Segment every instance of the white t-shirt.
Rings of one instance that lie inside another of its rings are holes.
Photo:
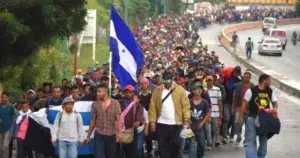
[[[175,113],[175,109],[172,97],[172,94],[168,96],[168,97],[164,102],[162,106],[161,112],[157,122],[163,124],[172,125],[176,125]],[[164,88],[163,91],[162,95],[162,99],[169,93],[171,89],[168,89]]]
[[[219,109],[219,105],[218,103],[220,99],[221,101],[222,97],[221,92],[219,88],[215,86],[214,86],[210,89],[206,88],[206,89],[208,92],[210,99],[212,107],[211,108],[211,117],[219,117],[220,113]]]
[[[143,109],[143,118],[144,120],[143,125],[138,127],[137,129],[137,133],[139,133],[143,131],[144,131],[145,127],[145,124],[148,123],[149,123],[148,115],[148,111],[144,108]]]
[[[251,89],[248,89],[245,94],[244,98],[248,103],[250,101],[252,97],[252,93]],[[276,95],[275,94],[273,90],[272,92],[272,97],[271,98],[270,109],[274,108],[272,107],[272,103],[274,102],[278,102],[276,101],[278,100]]]

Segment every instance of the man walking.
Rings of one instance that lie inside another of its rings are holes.
[[[173,80],[172,73],[168,72],[164,72],[162,77],[163,81],[163,85],[157,87],[154,91],[152,95],[149,112],[149,117],[150,127],[153,132],[157,130],[160,155],[161,158],[176,158],[179,153],[180,148],[182,140],[180,137],[180,133],[182,129],[182,126],[189,127],[191,117],[190,112],[190,104],[184,88],[176,84]]]
[[[203,87],[199,85],[201,84],[194,83],[191,88],[192,94],[193,92],[193,97],[190,101],[191,105],[191,122],[192,120],[191,128],[196,136],[191,139],[189,158],[203,158],[205,150],[205,130],[204,126],[206,122],[207,122],[210,116],[210,106],[207,100],[206,100],[202,98]]]
[[[278,105],[276,96],[272,89],[270,87],[271,83],[271,79],[269,75],[265,74],[262,74],[259,78],[259,84],[256,86],[252,88],[247,90],[243,100],[242,107],[238,118],[237,123],[242,124],[245,111],[246,111],[247,108],[249,111],[247,121],[246,123],[248,128],[247,143],[248,144],[246,152],[246,158],[265,158],[267,153],[267,145],[268,139],[267,134],[262,134],[258,135],[258,134],[257,127],[259,126],[258,121],[259,121],[258,116],[259,111],[265,109],[270,109],[269,111],[275,114],[277,114]],[[257,136],[259,136],[259,147],[257,150],[257,144],[256,142]],[[272,104],[273,108],[270,108]]]
[[[53,87],[51,91],[52,91],[51,95],[52,96],[48,98],[44,106],[46,108],[50,108],[55,106],[59,106],[62,105],[63,99],[62,101],[61,92],[61,88],[57,86],[55,87]],[[43,108],[42,106],[41,108]]]
[[[143,114],[144,110],[143,107],[138,104],[131,106],[129,105],[133,102],[136,102],[134,91],[135,93],[135,88],[131,85],[127,85],[124,89],[124,98],[119,101],[122,113],[121,116],[125,114],[124,118],[121,117],[123,125],[125,130],[124,133],[130,133],[129,135],[133,136],[134,139],[129,142],[126,142],[125,137],[125,135],[123,141],[119,142],[117,145],[117,153],[119,157],[117,158],[136,158],[137,146],[137,128],[143,125],[144,121],[144,117]]]
[[[235,123],[233,127],[234,128],[234,132],[237,136],[236,143],[236,145],[240,145],[239,144],[242,139],[241,136],[242,132],[242,128],[243,124],[240,124],[236,123],[241,109],[242,101],[244,97],[247,90],[253,88],[254,86],[254,85],[251,81],[251,73],[249,72],[245,72],[243,75],[243,80],[235,85],[234,89],[233,98],[233,102],[231,111],[235,118]],[[247,127],[246,125],[245,138],[245,139],[243,143],[246,148],[247,144]],[[247,111],[245,111],[243,119],[245,123],[247,120]]]
[[[75,102],[73,98],[69,97],[68,97],[64,99],[63,104],[63,111],[58,113],[55,119],[54,126],[51,134],[52,138],[52,145],[56,145],[58,139],[58,143],[59,157],[68,158],[76,158],[77,156],[77,146],[81,146],[83,145],[84,137],[84,132],[83,123],[81,115],[77,112],[73,110],[74,104]]]
[[[100,100],[95,101],[92,106],[92,118],[89,129],[87,137],[87,143],[90,144],[90,137],[95,128],[94,137],[94,156],[97,158],[116,158],[116,140],[120,141],[122,137],[122,130],[120,116],[121,112],[120,105],[118,101],[110,98],[109,93],[109,87],[105,84],[101,84],[97,89],[97,96]],[[117,121],[117,126],[115,125]],[[116,136],[118,132],[118,137]]]
[[[208,92],[211,103],[211,125],[210,123],[211,130],[212,145],[218,147],[220,144],[220,127],[222,119],[222,113],[223,109],[222,98],[221,92],[219,88],[213,85],[213,77],[211,76],[207,76],[206,79],[207,87],[206,89]],[[208,144],[209,147],[211,144]]]
[[[16,111],[15,107],[11,104],[9,102],[10,97],[10,93],[7,91],[3,91],[1,95],[0,112],[0,158],[8,158],[9,156],[9,144],[11,139],[11,135],[10,130],[12,126],[13,122],[13,118],[15,117],[17,112]]]
[[[246,41],[245,46],[246,51],[246,55],[248,59],[251,59],[252,51],[254,47],[253,40],[252,42],[251,37],[248,37],[248,41]]]

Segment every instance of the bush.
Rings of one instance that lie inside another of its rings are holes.
[[[51,47],[52,48],[44,48],[39,51],[39,53],[34,54],[26,60],[22,61],[19,65],[12,65],[4,67],[1,71],[1,76],[4,76],[1,81],[1,83],[3,90],[7,90],[11,92],[12,96],[13,101],[19,93],[24,90],[28,90],[29,86],[33,83],[38,86],[42,85],[45,82],[51,82],[55,84],[60,84],[63,77],[71,78],[72,58],[71,53],[67,52],[69,54],[64,54],[60,52],[55,48]],[[64,76],[62,71],[64,63],[68,63],[66,68],[68,73],[67,72],[67,76]]]

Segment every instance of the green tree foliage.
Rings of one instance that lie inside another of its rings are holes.
[[[297,0],[295,5],[295,9],[298,17],[299,15],[300,17],[300,0]]]
[[[67,56],[60,52],[56,48],[53,47],[45,49],[45,48],[40,49],[39,53],[35,53],[25,60],[21,62],[17,65],[12,65],[4,66],[1,70],[0,75],[4,77],[2,81],[0,81],[4,89],[10,91],[12,94],[13,98],[19,94],[23,90],[28,90],[29,85],[33,83],[37,85],[41,85],[45,82],[51,82],[55,84],[60,84],[63,77],[63,71],[61,71],[64,67],[62,60],[66,60],[67,63],[71,65],[73,64],[73,59],[71,53]],[[71,67],[67,66],[69,74],[65,77],[71,78]]]
[[[173,13],[177,14],[181,12],[184,7],[184,5],[181,0],[169,0],[169,11],[171,11]]]
[[[0,56],[1,54],[0,63],[0,68],[8,64],[16,64],[29,57],[34,53],[39,51],[42,46],[48,46],[52,43],[54,38],[63,37],[69,37],[74,33],[82,31],[86,23],[85,18],[87,11],[85,7],[86,0],[0,0],[0,49],[1,47]]]
[[[146,18],[147,19],[150,16],[148,16],[149,14],[150,4],[148,0],[130,0],[130,8],[129,12],[130,10],[129,16],[130,14],[131,20],[132,20],[136,23],[134,24],[142,24]]]

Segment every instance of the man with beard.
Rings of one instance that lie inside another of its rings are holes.
[[[173,77],[172,73],[167,71],[163,73],[162,79],[164,84],[156,88],[153,92],[150,104],[149,115],[150,127],[152,132],[155,132],[157,130],[160,155],[161,158],[174,158],[178,156],[180,149],[182,141],[180,137],[180,133],[183,127],[189,128],[190,119],[191,115],[190,114],[190,104],[184,88],[176,84]]]
[[[89,129],[87,137],[87,143],[90,143],[90,137],[95,128],[94,137],[94,156],[98,158],[116,158],[116,140],[119,141],[122,139],[122,132],[120,116],[121,112],[120,106],[118,101],[110,98],[109,93],[109,89],[107,85],[103,84],[97,88],[97,96],[99,99],[92,104],[92,118]]]
[[[245,111],[246,111],[247,108],[249,111],[247,121],[246,123],[248,128],[247,148],[246,153],[246,158],[252,158],[254,157],[265,158],[265,157],[267,153],[267,148],[268,138],[267,134],[258,134],[257,128],[259,124],[257,123],[259,122],[258,115],[259,111],[263,110],[268,109],[270,113],[277,114],[278,105],[277,100],[277,98],[274,92],[270,87],[271,83],[271,79],[269,75],[265,74],[262,74],[259,78],[259,84],[256,86],[252,88],[247,90],[243,100],[241,109],[237,122],[238,124],[242,124]],[[257,150],[257,145],[256,140],[257,140],[257,136],[259,136],[259,147]],[[273,108],[270,108],[272,104]]]
[[[243,75],[243,81],[240,82],[235,85],[233,96],[233,102],[231,112],[235,117],[235,122],[237,121],[241,108],[243,98],[244,98],[246,92],[250,87],[250,89],[254,87],[254,84],[250,81],[251,79],[251,73],[249,72],[245,72]],[[235,123],[233,127],[234,129],[235,134],[237,134],[236,144],[237,146],[240,142],[242,138],[241,137],[242,128],[243,124],[239,124]],[[246,148],[247,145],[247,127],[246,125],[245,139],[243,143]],[[248,120],[247,119],[247,110],[244,115],[244,121]]]

